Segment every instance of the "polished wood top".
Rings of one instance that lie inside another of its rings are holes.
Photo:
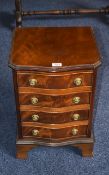
[[[93,34],[93,30],[89,27],[38,27],[36,28],[17,28],[14,32],[9,64],[13,69],[22,70],[29,70],[48,71],[50,72],[55,71],[59,71],[72,70],[88,68],[94,68],[100,65],[100,55],[96,45],[95,39]],[[60,64],[54,64],[52,63],[62,63]]]

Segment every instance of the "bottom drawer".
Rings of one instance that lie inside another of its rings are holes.
[[[54,125],[52,126],[50,127],[52,128],[47,127],[35,126],[23,126],[22,128],[22,132],[23,138],[30,137],[42,139],[64,139],[64,138],[66,139],[76,137],[87,136],[87,125],[83,125],[77,126],[76,125],[63,127],[59,127],[59,124],[56,128],[55,125]]]

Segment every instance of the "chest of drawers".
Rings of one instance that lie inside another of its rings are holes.
[[[92,156],[94,139],[93,136],[93,117],[94,99],[96,83],[96,77],[97,69],[100,64],[100,57],[93,34],[93,30],[89,27],[57,27],[59,28],[52,27],[46,28],[17,28],[14,33],[11,52],[10,56],[9,65],[13,70],[14,87],[15,91],[17,112],[17,121],[18,128],[16,145],[17,157],[20,158],[26,158],[27,152],[38,145],[55,146],[71,145],[80,148],[83,156]]]

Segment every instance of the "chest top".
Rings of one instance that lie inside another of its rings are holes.
[[[11,49],[9,65],[14,69],[19,70],[33,70],[42,71],[53,72],[70,70],[85,69],[95,68],[100,65],[100,55],[96,45],[95,39],[93,34],[93,30],[89,27],[45,27],[41,28],[36,27],[38,28],[17,28],[14,32],[14,34],[12,44],[12,49]]]

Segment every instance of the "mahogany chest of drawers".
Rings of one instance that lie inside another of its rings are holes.
[[[100,64],[100,57],[94,37],[93,30],[89,27],[44,27],[42,28],[17,28],[14,33],[10,58],[9,65],[13,70],[14,87],[15,91],[16,100],[18,128],[16,146],[18,158],[26,158],[28,151],[38,145],[54,146],[69,145],[77,147],[82,150],[82,156],[92,156],[94,139],[93,136],[93,115],[94,99],[96,83],[96,78],[97,68]]]

